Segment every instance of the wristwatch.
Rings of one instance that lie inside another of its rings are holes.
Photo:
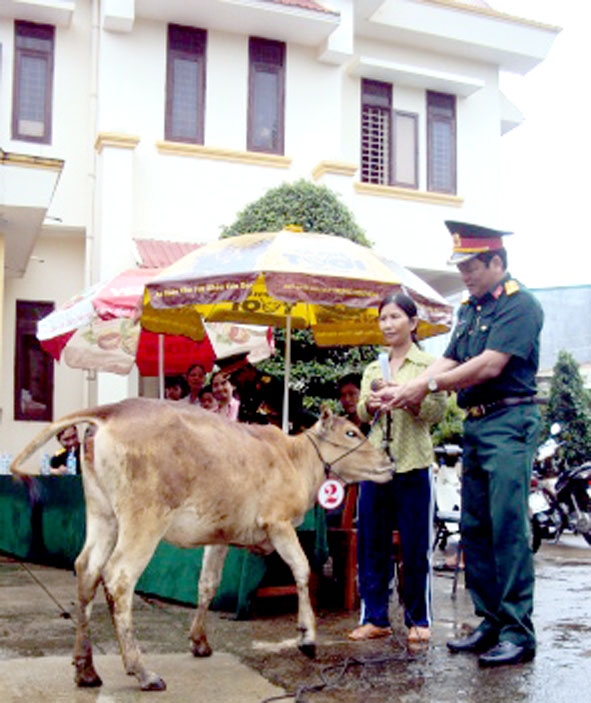
[[[438,390],[438,384],[435,378],[431,376],[431,377],[428,378],[427,387],[428,391],[431,392],[437,392]]]

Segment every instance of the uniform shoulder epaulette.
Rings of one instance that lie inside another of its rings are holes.
[[[504,284],[505,294],[509,296],[519,291],[520,287],[519,283],[514,279],[510,279]]]

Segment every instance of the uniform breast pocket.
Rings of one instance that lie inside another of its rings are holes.
[[[471,336],[471,356],[475,356],[485,350],[490,333],[493,321],[492,315],[487,317],[482,317],[477,320],[471,331],[470,338]]]

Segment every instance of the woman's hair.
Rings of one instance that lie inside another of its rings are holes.
[[[402,310],[407,316],[410,319],[418,317],[418,311],[415,303],[410,296],[402,291],[395,292],[392,292],[385,296],[380,303],[378,309],[379,314],[385,306],[390,304],[394,304]],[[418,343],[418,338],[415,330],[413,330],[411,334],[412,341],[416,344]]]

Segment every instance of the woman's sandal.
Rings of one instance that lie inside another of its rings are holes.
[[[392,634],[392,627],[380,627],[371,623],[367,623],[357,627],[353,631],[348,634],[348,638],[355,641],[362,641],[386,637]]]
[[[429,627],[417,626],[412,626],[409,630],[408,636],[408,640],[407,640],[410,645],[427,644],[431,638],[431,631]]]

